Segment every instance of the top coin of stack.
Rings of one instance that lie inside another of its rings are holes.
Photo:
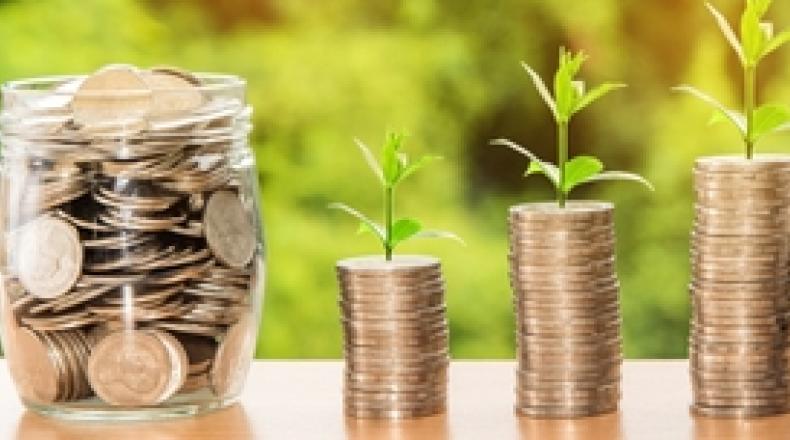
[[[699,414],[715,416],[762,416],[784,412],[788,402],[785,384],[787,377],[787,363],[785,359],[787,295],[787,172],[790,162],[777,158],[758,158],[753,160],[720,157],[699,159],[694,170],[696,201],[691,253],[692,279],[690,287],[693,308],[689,351],[694,399],[693,410]]]
[[[515,206],[510,210],[510,272],[517,318],[517,354],[518,360],[516,413],[523,415],[550,418],[580,417],[616,411],[620,396],[620,379],[621,349],[618,283],[614,267],[614,237],[611,204],[594,202],[570,202],[565,209],[553,203],[540,203]]]
[[[436,258],[397,256],[391,262],[379,257],[349,259],[338,262],[337,269],[341,292],[340,306],[345,340],[344,351],[346,362],[344,399],[346,415],[365,418],[406,418],[437,414],[445,410],[448,357],[448,333],[444,295],[444,283],[439,262]]]
[[[260,268],[259,229],[254,162],[247,140],[251,110],[244,102],[244,82],[235,76],[196,74],[168,67],[146,69],[112,64],[88,76],[11,82],[3,87],[4,104],[0,119],[4,172],[0,189],[4,261],[2,269],[11,313],[3,314],[9,327],[16,328],[7,348],[12,372],[25,399],[36,404],[77,401],[95,394],[107,404],[132,407],[157,405],[180,393],[207,391],[217,399],[229,399],[238,393],[254,346],[254,308],[259,304],[256,277]],[[31,363],[47,364],[36,370]]]

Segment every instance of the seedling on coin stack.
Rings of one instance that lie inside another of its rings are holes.
[[[509,140],[494,140],[491,144],[507,146],[531,160],[526,174],[543,174],[555,187],[556,203],[530,203],[511,207],[509,215],[511,284],[514,290],[517,319],[518,368],[515,410],[520,415],[554,418],[589,416],[615,411],[619,404],[621,348],[618,282],[614,264],[614,235],[611,203],[567,201],[571,191],[581,185],[602,180],[631,180],[653,188],[642,176],[625,172],[605,171],[602,162],[593,156],[578,156],[568,160],[569,125],[573,116],[610,92],[625,86],[617,83],[606,83],[587,91],[584,82],[575,79],[586,58],[583,53],[573,54],[561,48],[552,94],[539,75],[529,65],[523,65],[551,112],[557,124],[558,161],[556,165],[542,160],[527,149]]]
[[[742,136],[745,147],[745,156],[705,157],[697,159],[694,171],[696,201],[691,253],[692,279],[690,286],[693,308],[689,351],[694,398],[692,409],[698,414],[720,417],[746,417],[771,415],[788,411],[788,393],[786,384],[788,347],[786,298],[787,286],[787,182],[790,158],[777,156],[755,156],[755,147],[764,136],[789,128],[790,110],[785,106],[773,104],[758,105],[756,80],[760,62],[790,40],[790,31],[774,34],[773,24],[764,21],[772,0],[747,0],[740,21],[740,35],[736,34],[723,14],[708,3],[708,9],[736,54],[743,69],[743,110],[739,111],[729,108],[702,91],[685,85],[674,89],[693,95],[714,108],[713,122],[730,121]]]
[[[405,179],[438,158],[428,155],[411,163],[401,151],[403,135],[389,134],[381,155],[381,166],[370,149],[361,142],[356,142],[381,185],[384,197],[384,225],[379,224],[347,205],[336,203],[329,206],[344,211],[361,221],[360,231],[373,233],[380,241],[384,250],[384,256],[361,257],[342,260],[336,264],[341,293],[340,301],[346,360],[345,389],[345,410],[348,416],[366,418],[408,418],[437,414],[445,411],[446,379],[448,360],[448,330],[445,310],[444,287],[440,261],[433,257],[392,255],[396,246],[412,238],[439,237],[461,240],[450,232],[424,230],[418,221],[410,218],[394,219],[394,200],[396,190]]]
[[[570,192],[581,185],[597,181],[614,180],[629,180],[638,182],[652,189],[651,184],[640,175],[619,171],[604,171],[604,166],[600,160],[592,156],[578,156],[569,160],[569,126],[573,117],[594,102],[615,90],[626,87],[620,83],[605,83],[588,91],[584,82],[575,78],[586,59],[585,53],[572,54],[564,48],[560,48],[559,66],[554,78],[554,91],[553,95],[537,72],[524,62],[523,66],[531,78],[538,92],[550,110],[556,123],[557,131],[557,165],[540,159],[529,150],[511,141],[504,139],[493,140],[492,144],[506,146],[527,157],[531,161],[525,175],[542,174],[551,182],[555,189],[557,202],[560,207],[565,207]]]
[[[416,219],[408,218],[394,219],[395,192],[399,185],[410,176],[431,163],[441,159],[439,156],[424,156],[414,162],[410,162],[408,156],[401,152],[404,136],[400,134],[389,133],[387,137],[381,156],[381,166],[371,151],[362,141],[354,140],[383,189],[384,210],[384,224],[379,224],[360,212],[342,203],[332,203],[329,208],[339,209],[353,216],[361,222],[359,232],[363,233],[367,232],[371,233],[379,239],[383,247],[386,260],[391,261],[395,247],[402,243],[414,238],[448,238],[461,241],[456,235],[450,232],[433,230],[424,230],[422,224]]]
[[[706,4],[729,44],[737,55],[743,70],[743,112],[728,107],[706,93],[688,85],[676,86],[675,91],[689,93],[715,109],[711,122],[729,121],[738,130],[744,141],[746,158],[753,159],[756,144],[767,135],[790,128],[790,108],[784,105],[774,104],[757,105],[757,80],[758,68],[762,60],[786,44],[790,41],[790,31],[787,30],[775,35],[773,22],[762,21],[773,0],[748,0],[740,20],[740,39],[723,14],[710,4]]]

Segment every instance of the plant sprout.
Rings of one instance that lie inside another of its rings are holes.
[[[566,201],[571,191],[580,185],[591,182],[607,180],[629,180],[641,183],[652,190],[652,185],[640,175],[619,171],[604,171],[604,166],[600,160],[591,156],[577,156],[568,160],[569,138],[569,126],[573,116],[594,102],[613,91],[626,86],[619,83],[604,83],[587,92],[585,82],[575,79],[586,59],[585,53],[580,52],[574,55],[561,47],[559,55],[559,66],[554,77],[553,96],[538,73],[525,63],[521,63],[532,80],[538,92],[549,108],[557,125],[558,160],[557,165],[541,160],[529,150],[511,141],[504,139],[493,140],[491,144],[506,146],[529,158],[530,163],[525,175],[542,174],[555,186],[557,201],[560,207],[565,207]]]
[[[752,160],[756,143],[765,136],[778,131],[787,130],[790,122],[790,108],[781,105],[767,104],[757,107],[757,74],[759,63],[766,57],[790,41],[790,31],[786,30],[775,36],[772,22],[762,21],[773,0],[747,0],[740,22],[740,40],[724,16],[710,4],[705,3],[729,44],[735,51],[744,70],[743,93],[744,99],[742,112],[727,107],[709,95],[693,87],[686,85],[675,87],[674,90],[691,94],[714,108],[715,112],[711,122],[715,123],[724,120],[732,122],[742,136],[746,147],[746,158]]]
[[[384,203],[384,225],[378,224],[360,212],[342,203],[331,203],[329,208],[342,210],[360,221],[359,233],[369,232],[375,235],[380,241],[384,249],[386,261],[391,261],[393,252],[396,246],[412,238],[448,238],[464,243],[458,236],[450,232],[434,230],[424,230],[420,222],[411,218],[401,218],[394,221],[394,202],[396,189],[405,179],[429,164],[442,158],[438,156],[424,156],[413,162],[409,162],[409,157],[400,151],[405,136],[401,134],[388,134],[381,155],[381,165],[377,160],[369,148],[359,140],[354,140],[383,189]]]

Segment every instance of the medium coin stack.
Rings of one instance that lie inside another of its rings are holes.
[[[410,418],[437,414],[445,411],[448,361],[448,331],[444,293],[444,282],[439,261],[435,258],[399,256],[390,261],[375,257],[346,259],[337,263],[337,271],[341,292],[340,306],[344,333],[344,353],[346,362],[344,395],[345,411],[348,416],[363,418]]]
[[[613,218],[613,207],[610,203],[588,202],[569,202],[564,209],[553,203],[536,203],[511,207],[509,219],[510,253],[510,275],[517,321],[517,361],[516,414],[542,418],[566,418],[587,416],[616,411],[620,397],[620,368],[622,361],[622,343],[620,333],[619,287],[615,269]]]
[[[694,171],[696,201],[691,253],[692,277],[690,288],[693,310],[692,314],[689,351],[694,399],[692,410],[701,415],[728,417],[764,416],[786,412],[788,403],[787,388],[787,275],[788,254],[787,223],[787,161],[768,158],[749,160],[741,158],[718,157],[698,159]]]
[[[217,400],[231,398],[238,392],[254,346],[253,309],[257,306],[258,234],[254,163],[247,144],[250,110],[243,101],[243,82],[234,77],[193,74],[173,68],[142,69],[114,64],[86,77],[39,80],[31,91],[14,82],[5,87],[1,121],[4,170],[1,195],[3,216],[3,265],[8,320],[7,351],[12,374],[25,401],[36,405],[78,401],[95,395],[108,405],[131,407],[159,405],[175,396]]]

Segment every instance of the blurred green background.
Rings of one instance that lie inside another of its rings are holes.
[[[522,177],[526,162],[508,150],[487,146],[488,139],[508,136],[553,161],[554,131],[550,117],[518,62],[525,59],[545,76],[554,69],[559,44],[587,51],[592,57],[582,73],[589,83],[619,79],[632,85],[584,112],[571,128],[571,154],[596,153],[610,168],[641,171],[657,185],[653,195],[630,183],[603,183],[578,191],[576,197],[615,200],[626,356],[665,358],[685,356],[688,327],[688,232],[691,221],[690,169],[696,156],[740,152],[739,138],[728,126],[708,127],[709,110],[688,98],[671,94],[668,87],[689,81],[735,105],[739,102],[740,68],[700,0],[374,0],[181,0],[0,0],[0,80],[50,74],[89,72],[106,63],[171,64],[194,70],[232,72],[249,79],[249,98],[255,109],[253,143],[259,163],[268,250],[268,281],[258,355],[269,358],[321,358],[341,356],[334,263],[339,258],[379,251],[372,236],[355,236],[356,223],[325,208],[329,201],[345,201],[371,214],[378,211],[381,194],[351,139],[359,137],[378,149],[386,129],[407,130],[407,150],[413,154],[440,153],[446,160],[415,176],[400,189],[399,214],[421,218],[427,226],[455,231],[466,239],[466,248],[451,242],[420,241],[405,245],[400,252],[436,254],[443,260],[447,280],[452,352],[456,358],[506,358],[514,356],[513,320],[506,264],[506,208],[512,204],[552,197],[547,183]],[[781,80],[790,59],[788,51],[772,56],[761,73],[762,95],[790,102],[790,86]],[[790,22],[790,3],[778,1],[770,15],[782,28]],[[730,19],[736,16],[742,1],[716,1]],[[762,143],[761,151],[782,151],[787,140],[780,137]]]

